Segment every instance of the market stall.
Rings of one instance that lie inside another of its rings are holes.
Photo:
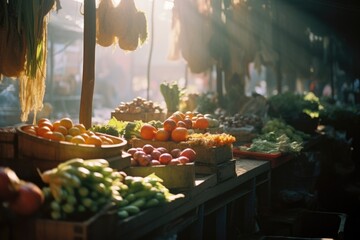
[[[246,31],[247,27],[254,25],[254,15],[251,10],[271,7],[254,1],[244,9],[245,2],[203,2],[199,6],[193,1],[174,1],[172,37],[179,41],[174,41],[172,58],[181,57],[186,60],[189,72],[200,73],[216,67],[217,94],[189,94],[176,81],[160,83],[158,87],[165,105],[138,96],[131,101],[119,103],[109,114],[107,120],[101,123],[92,124],[95,75],[95,46],[111,47],[115,45],[126,51],[133,51],[147,39],[146,17],[132,0],[123,0],[117,5],[107,0],[99,1],[84,1],[84,38],[82,84],[78,120],[62,117],[58,119],[35,118],[41,104],[42,89],[34,101],[28,99],[34,86],[28,88],[27,81],[44,80],[42,60],[47,56],[41,50],[45,47],[44,39],[34,46],[41,61],[26,67],[24,72],[8,74],[9,66],[1,65],[1,74],[18,76],[26,88],[26,94],[20,97],[31,101],[22,106],[23,116],[35,111],[34,122],[0,129],[0,166],[1,174],[0,239],[118,239],[169,238],[190,239],[234,239],[252,236],[261,238],[267,235],[310,238],[343,238],[347,214],[333,211],[336,205],[327,198],[339,200],[327,183],[348,196],[359,196],[355,189],[343,188],[358,173],[358,164],[352,154],[358,147],[353,144],[352,138],[358,141],[360,113],[359,107],[349,108],[318,97],[312,92],[281,92],[281,76],[279,71],[278,94],[266,97],[259,94],[246,95],[245,82],[249,74],[247,66],[250,62],[260,69],[262,64],[279,64],[280,55],[270,47],[279,43],[255,41],[257,33]],[[39,8],[44,16],[59,2],[49,1],[49,8],[45,8],[39,1]],[[265,22],[261,24],[266,39],[272,39],[266,25],[273,22]],[[4,1],[4,5],[11,13],[14,1]],[[351,207],[344,202],[339,209],[350,213]],[[269,11],[263,11],[261,17],[273,20]],[[7,19],[2,7],[0,20]],[[114,26],[113,16],[119,17],[119,23]],[[11,31],[0,21],[1,30]],[[308,55],[304,53],[301,58],[307,59]],[[312,222],[312,228],[304,222]],[[199,35],[191,34],[196,29]],[[322,221],[313,219],[323,217]],[[36,16],[35,10],[30,17]]]

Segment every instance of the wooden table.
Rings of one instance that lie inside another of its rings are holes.
[[[215,233],[211,238],[222,239],[233,238],[236,231],[235,226],[240,225],[237,221],[239,218],[237,209],[242,209],[240,219],[245,220],[241,224],[249,232],[254,230],[257,210],[270,205],[270,181],[271,167],[269,161],[265,161],[238,159],[236,163],[236,177],[218,183],[216,174],[196,178],[195,187],[188,191],[184,192],[185,197],[156,208],[146,210],[136,215],[120,220],[115,213],[106,213],[85,222],[78,223],[74,222],[43,220],[36,220],[36,240],[47,239],[57,240],[78,239],[149,239],[169,239],[169,236],[175,236],[179,239],[206,239],[210,229],[207,225],[210,219],[214,218],[214,226],[211,230]]]
[[[258,202],[265,206],[269,204],[270,177],[271,167],[269,161],[258,161],[241,159],[236,161],[236,177],[230,179],[220,183],[216,183],[216,176],[213,175],[197,180],[196,185],[191,191],[185,193],[185,198],[179,199],[167,205],[145,211],[136,216],[115,223],[116,227],[112,227],[106,230],[110,237],[116,239],[136,239],[143,238],[148,239],[154,236],[167,236],[181,232],[186,230],[190,233],[187,237],[194,239],[203,239],[203,232],[204,220],[211,214],[216,214],[216,239],[227,239],[227,211],[229,206],[237,200],[241,198],[247,198],[249,204],[243,207],[247,209],[246,213],[251,219],[255,220],[255,203],[256,199],[255,195],[259,195]]]

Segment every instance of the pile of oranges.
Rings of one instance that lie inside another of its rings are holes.
[[[113,144],[113,140],[111,138],[101,135],[97,135],[93,132],[91,130],[87,130],[83,124],[74,124],[70,118],[65,117],[59,120],[53,122],[46,118],[42,118],[38,120],[36,125],[28,125],[22,128],[23,131],[29,134],[40,137],[50,140],[55,141],[65,141],[77,144],[90,144],[98,146],[109,144]]]
[[[151,125],[146,123],[141,127],[140,134],[143,139],[148,140],[166,141],[171,140],[177,142],[186,141],[189,133],[188,129],[205,129],[209,127],[209,122],[201,113],[195,114],[191,111],[184,113],[177,111],[167,118],[163,123],[163,127],[158,129]]]

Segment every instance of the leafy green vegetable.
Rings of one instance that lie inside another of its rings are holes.
[[[122,121],[118,120],[114,117],[106,124],[108,125],[115,128],[118,131],[119,135],[123,136],[126,139],[130,139],[133,137],[140,137],[140,131],[142,124],[143,126],[143,121],[140,120],[136,120],[132,122],[128,121]]]
[[[117,128],[107,125],[95,125],[91,127],[90,130],[94,132],[104,133],[107,134],[118,137],[119,136],[119,132],[115,129]]]

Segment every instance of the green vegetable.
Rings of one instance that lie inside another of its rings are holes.
[[[164,82],[160,84],[160,91],[164,98],[167,108],[168,112],[174,112],[178,110],[179,110],[180,97],[182,93],[177,83],[175,82],[172,83]]]

